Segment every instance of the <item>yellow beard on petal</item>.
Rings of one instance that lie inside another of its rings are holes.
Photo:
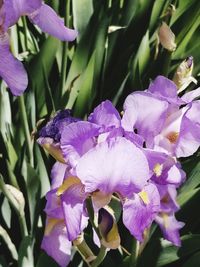
[[[156,177],[157,177],[161,176],[163,168],[163,165],[158,163],[156,164],[155,165],[153,169],[154,174],[155,172]]]
[[[51,233],[56,224],[58,224],[62,222],[64,222],[64,220],[62,219],[53,218],[49,218],[45,228],[45,232],[44,235],[47,236]]]
[[[175,144],[179,136],[179,132],[169,132],[171,133],[167,134],[166,138],[171,142],[169,143]]]
[[[140,198],[141,198],[145,205],[148,205],[150,202],[147,192],[143,190],[144,191],[139,192],[138,194]]]
[[[59,187],[56,193],[58,197],[59,196],[62,195],[69,187],[76,184],[80,184],[81,183],[79,178],[75,177],[76,176],[72,176],[70,177],[69,177],[65,180],[64,180],[63,184]]]

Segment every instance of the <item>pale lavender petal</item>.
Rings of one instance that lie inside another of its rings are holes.
[[[185,103],[189,103],[193,101],[194,99],[199,97],[200,95],[200,87],[196,89],[184,94],[181,98]]]
[[[35,24],[41,28],[41,30],[61,40],[62,41],[73,41],[77,36],[77,31],[65,27],[63,19],[60,18],[52,8],[45,4],[42,4],[42,6],[34,12],[30,14],[29,15],[29,19]]]
[[[84,192],[82,184],[77,184],[69,187],[61,196],[62,205],[65,221],[67,232],[67,236],[70,241],[71,241],[75,240],[82,231],[85,228],[87,219],[85,215],[86,215],[86,213],[84,207],[84,201],[87,196]]]
[[[182,120],[179,137],[176,146],[175,152],[177,157],[186,157],[190,156],[196,152],[199,147],[200,143],[200,124],[199,120],[200,116],[200,101],[196,101],[191,104],[191,106],[185,114]]]
[[[5,16],[4,27],[4,31],[7,31],[8,28],[16,23],[21,16],[26,15],[32,12],[33,12],[37,9],[42,5],[42,0],[4,0],[3,7],[3,11]]]
[[[0,35],[0,75],[6,83],[10,89],[13,95],[20,95],[24,92],[27,87],[28,83],[28,77],[25,69],[24,68],[23,64],[15,58],[12,54],[9,49],[9,39],[7,34],[2,35],[4,36]]]
[[[165,100],[172,104],[176,104],[180,105],[184,103],[178,96],[177,91],[178,90],[176,84],[172,81],[163,76],[158,76],[150,85],[148,89],[148,91],[155,95],[156,96],[161,97],[161,99]]]
[[[180,208],[176,200],[177,196],[177,191],[175,186],[173,185],[158,185],[158,184],[156,185],[160,195],[161,204],[160,208],[160,212],[169,213],[177,211]]]
[[[62,219],[63,217],[63,213],[61,205],[59,196],[56,194],[57,190],[58,189],[54,189],[50,191],[46,194],[46,198],[47,200],[46,205],[44,210],[49,217],[57,218],[58,219]]]
[[[73,167],[74,166],[76,165],[79,158],[81,156],[94,146],[96,143],[96,138],[99,134],[99,132],[100,126],[99,126],[95,124],[84,121],[79,121],[81,122],[72,123],[65,127],[65,128],[61,134],[61,140],[60,140],[62,152],[67,162],[68,159],[70,163]]]
[[[155,220],[160,227],[163,233],[165,239],[169,240],[170,241],[175,245],[177,246],[181,246],[181,243],[179,231],[185,224],[182,222],[178,222],[173,214],[162,213],[158,215]]]
[[[64,178],[68,177],[67,176],[66,173],[68,165],[67,164],[59,163],[61,162],[56,162],[53,166],[51,170],[51,180],[52,178],[51,187],[53,189],[57,188],[62,185]]]
[[[124,224],[129,230],[134,237],[140,241],[143,241],[143,238],[144,230],[150,226],[156,215],[159,211],[160,207],[160,197],[157,189],[155,185],[151,184],[150,184],[145,187],[143,191],[145,192],[146,196],[143,202],[143,199],[138,195],[140,194],[134,194],[133,198],[131,199],[127,199],[123,205],[123,222]]]
[[[94,109],[93,114],[92,112],[88,118],[88,121],[99,125],[105,128],[105,129],[111,127],[120,127],[121,123],[121,119],[119,114],[118,112],[113,105],[109,100],[107,100],[103,102],[98,106]]]
[[[144,186],[149,178],[149,171],[148,164],[146,158],[140,149],[135,146],[134,144],[122,137],[117,137],[119,138],[109,140],[108,142],[103,142],[99,144],[94,148],[89,151],[79,159],[76,170],[77,174],[81,181],[85,186],[86,192],[93,192],[97,190],[107,193],[119,192],[123,195],[130,195],[134,192],[140,191]]]
[[[65,267],[69,264],[71,257],[71,250],[72,246],[71,242],[67,239],[66,230],[65,226],[63,222],[60,222],[55,225],[51,231],[51,232],[45,235],[44,236],[42,241],[41,248],[45,250],[47,254],[53,258],[61,267]]]
[[[124,106],[125,111],[122,120],[122,126],[128,131],[136,129],[138,134],[143,136],[147,142],[151,142],[153,137],[158,134],[161,130],[163,126],[166,119],[168,108],[168,103],[159,99],[155,97],[150,93],[144,92],[135,92],[128,96],[125,101]]]

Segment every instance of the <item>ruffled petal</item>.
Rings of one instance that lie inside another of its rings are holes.
[[[125,101],[124,106],[125,111],[122,120],[122,126],[128,131],[135,129],[137,130],[137,133],[145,138],[146,142],[151,143],[154,136],[158,134],[161,130],[163,126],[166,119],[168,108],[168,103],[159,99],[155,97],[150,93],[144,92],[136,92],[131,94],[127,97]]]
[[[64,156],[67,161],[68,159],[70,163],[73,167],[74,166],[76,165],[79,158],[81,156],[94,146],[96,143],[96,139],[95,139],[99,134],[99,132],[100,126],[99,126],[95,124],[84,121],[79,121],[81,122],[71,123],[70,125],[66,126],[64,130],[61,134],[61,148]]]
[[[46,230],[47,230],[44,236],[42,241],[41,248],[45,250],[47,254],[53,258],[61,267],[65,267],[69,264],[71,257],[71,250],[72,246],[71,242],[67,239],[66,230],[66,226],[65,228],[64,222],[60,221],[51,222],[55,219],[47,219]],[[52,229],[48,230],[49,226]],[[52,226],[49,224],[53,224]]]
[[[127,199],[123,205],[123,222],[124,224],[129,230],[134,237],[140,241],[143,241],[143,238],[144,230],[150,226],[160,208],[160,197],[157,189],[155,185],[151,184],[150,184],[146,186],[142,192],[138,194],[134,194],[134,197],[131,199]]]
[[[2,35],[4,36],[0,35],[0,75],[6,83],[10,89],[13,95],[20,95],[24,92],[28,85],[28,77],[25,69],[22,63],[15,58],[12,54],[9,49],[9,39],[7,34]]]
[[[79,159],[76,170],[77,174],[81,181],[85,186],[86,192],[93,192],[97,190],[107,193],[119,192],[123,195],[129,195],[142,189],[146,183],[149,177],[149,171],[148,164],[146,158],[140,149],[135,146],[134,144],[122,137],[117,137],[119,138],[109,140],[108,142],[103,142],[99,144],[94,148],[89,151]]]
[[[28,16],[31,21],[35,24],[41,28],[41,30],[61,40],[62,41],[74,41],[77,36],[77,31],[65,27],[63,19],[60,18],[52,8],[45,4],[42,4],[40,8],[35,11]]]
[[[94,109],[93,114],[92,112],[88,118],[88,121],[99,125],[106,129],[106,128],[113,127],[120,127],[121,123],[121,119],[119,114],[118,112],[109,100],[107,100],[103,102],[98,106]]]

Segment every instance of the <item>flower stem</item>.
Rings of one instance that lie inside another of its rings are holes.
[[[91,267],[97,267],[101,264],[105,257],[107,253],[107,251],[106,247],[105,247],[102,245],[101,245],[99,253],[97,256],[97,258],[92,262]]]
[[[92,202],[91,198],[88,198],[86,201],[86,205],[87,209],[90,222],[96,233],[99,239],[101,239],[101,236],[98,228],[95,224],[94,219],[94,212],[92,204]]]
[[[23,126],[24,134],[27,146],[27,150],[29,161],[31,165],[32,167],[33,165],[33,158],[32,147],[33,145],[31,139],[29,128],[27,114],[26,115],[26,110],[25,106],[24,99],[23,95],[22,95],[18,97],[18,100],[20,112],[20,118]]]

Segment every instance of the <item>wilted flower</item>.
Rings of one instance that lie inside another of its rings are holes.
[[[0,75],[5,81],[14,95],[21,95],[24,91],[28,85],[28,81],[27,74],[21,62],[18,61],[12,54],[9,49],[9,40],[8,29],[16,23],[20,17],[26,15],[30,20],[32,22],[40,27],[42,31],[46,32],[63,41],[73,41],[77,35],[77,31],[66,28],[62,19],[58,17],[54,10],[40,0],[4,0],[0,2]]]

